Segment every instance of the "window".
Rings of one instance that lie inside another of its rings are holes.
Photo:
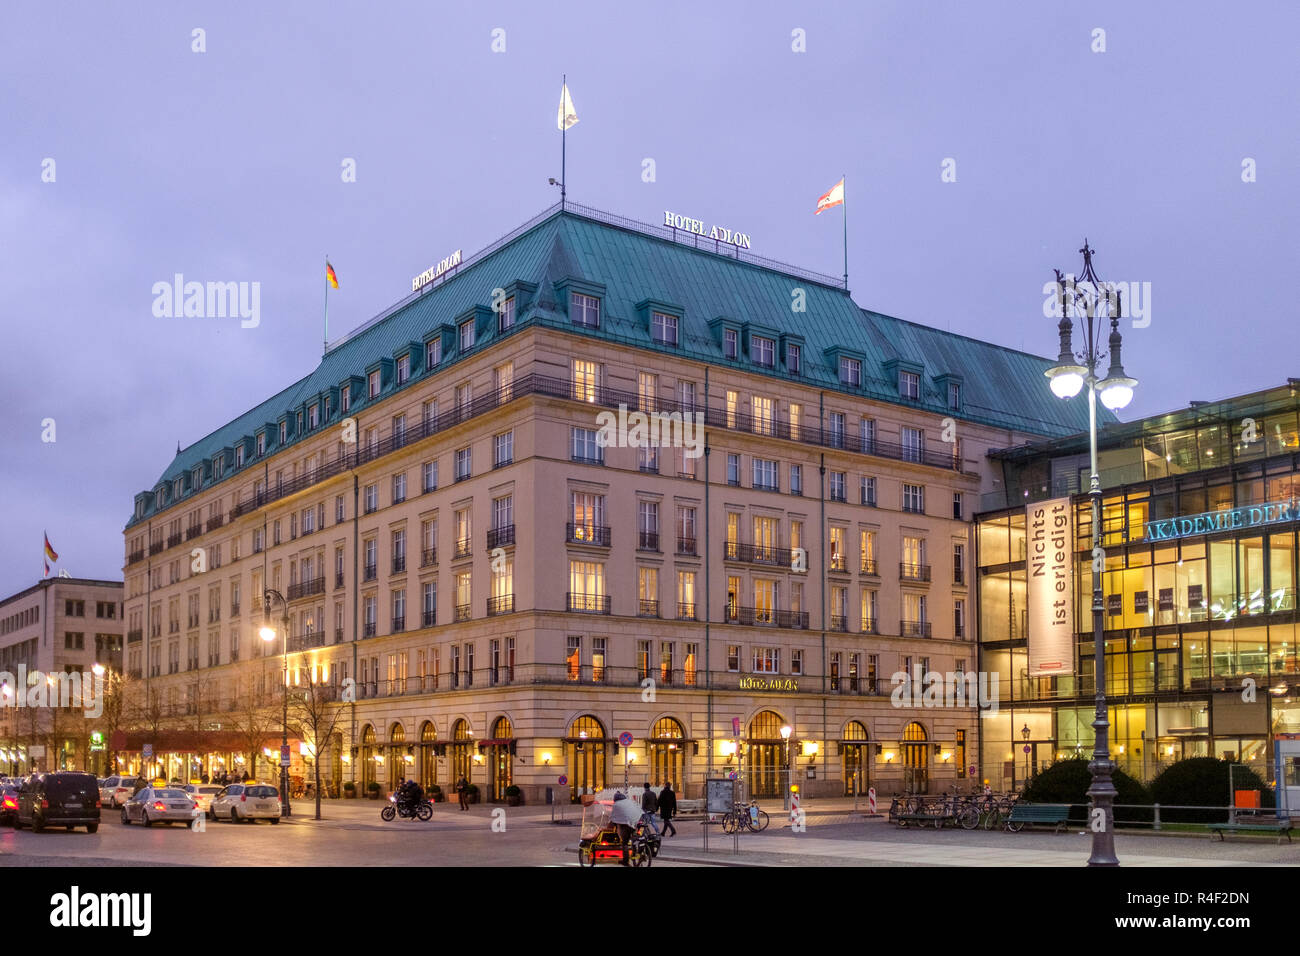
[[[647,640],[638,640],[636,646],[636,661],[638,680],[645,680],[650,677],[650,662],[652,641]]]
[[[917,401],[920,397],[920,375],[914,372],[906,371],[900,371],[899,380],[899,391],[901,399]]]
[[[846,530],[841,527],[830,527],[830,570],[847,571],[846,545]]]
[[[780,670],[779,658],[780,652],[779,648],[754,647],[752,658],[753,662],[752,673],[779,674]]]
[[[753,470],[753,487],[757,489],[774,491],[778,491],[777,464],[776,460],[766,460],[758,458],[752,458]]]
[[[862,418],[860,421],[860,438],[861,450],[865,452],[870,452],[874,450],[876,431],[876,423],[874,419]]]
[[[235,468],[243,467],[244,461],[244,445],[241,443],[235,447]],[[180,497],[179,482],[173,490],[173,499]]]
[[[466,447],[455,451],[455,481],[461,481],[470,478],[472,473],[472,457],[471,455],[472,447]]]
[[[954,601],[954,637],[961,639],[965,637],[965,622],[966,616],[964,599],[958,599]]]
[[[775,403],[773,399],[756,395],[751,397],[751,426],[754,434],[775,435]]]
[[[570,299],[570,318],[573,323],[587,328],[599,328],[600,320],[600,300],[595,297],[572,291]]]
[[[512,328],[515,323],[515,301],[513,296],[506,299],[501,303],[498,316],[498,332],[504,332]]]
[[[794,495],[803,495],[802,480],[802,466],[798,464],[791,464],[789,473],[790,477],[790,493]]]
[[[803,674],[803,649],[792,649],[790,657],[790,673],[797,676]]]
[[[696,616],[696,572],[679,570],[677,574],[677,618],[685,620],[693,620]]]
[[[364,511],[367,515],[377,510],[377,484],[371,484],[364,487]],[[278,535],[275,543],[279,544]]]
[[[953,583],[960,585],[965,583],[964,579],[965,559],[964,557],[965,547],[964,543],[954,543],[953,550]]]
[[[862,476],[860,482],[861,504],[873,507],[877,506],[877,497],[876,478],[872,476]]]
[[[861,362],[857,359],[845,357],[841,357],[839,363],[839,376],[841,383],[854,387],[861,386]]]
[[[602,543],[607,543],[604,512],[605,496],[582,492],[570,492],[570,509],[572,517],[573,530],[572,539],[576,541],[596,541]]]
[[[905,535],[902,540],[902,560],[905,567],[905,577],[912,579],[921,579],[925,573],[922,569],[925,564],[926,557],[925,552],[925,539],[915,536]]]
[[[754,623],[769,624],[774,622],[774,611],[776,610],[777,590],[776,584],[772,579],[754,579],[753,586],[753,593]]]
[[[865,574],[875,575],[877,571],[876,558],[876,546],[877,532],[870,530],[861,530],[860,535],[860,571]]]
[[[438,465],[436,461],[434,462],[425,462],[422,466],[422,489],[423,493],[428,493],[437,489],[438,483]]]
[[[287,440],[287,422],[282,420],[279,424],[279,444],[284,445]]]
[[[751,357],[755,364],[766,367],[775,367],[775,341],[764,337],[754,336],[751,340]]]
[[[680,381],[677,383],[678,401],[683,407],[684,412],[689,411],[694,408],[696,400],[696,387],[694,382]]]
[[[657,617],[659,613],[659,592],[658,569],[654,567],[638,567],[638,614],[644,616]]]
[[[728,645],[727,650],[727,671],[736,672],[740,671],[741,646],[737,645]]]
[[[456,607],[455,619],[459,622],[470,618],[472,603],[472,574],[470,570],[458,572],[455,576],[455,601]]]
[[[608,613],[609,609],[603,563],[590,561],[570,560],[569,610],[602,613]]]
[[[394,573],[399,573],[405,569],[406,553],[406,531],[398,529],[392,532],[392,567]]]
[[[948,383],[948,407],[952,410],[960,410],[961,404],[961,386],[957,383]]]
[[[505,404],[513,399],[513,361],[509,361],[493,368],[493,387],[498,403]]]
[[[737,416],[737,409],[739,401],[739,397],[737,392],[733,390],[727,390],[725,398],[726,427],[733,430],[736,426]]]
[[[513,460],[513,430],[494,436],[493,451],[493,468],[499,468],[511,464]]]
[[[391,592],[392,608],[392,623],[391,632],[396,633],[405,630],[405,607],[406,593],[404,589],[400,589]]]
[[[372,399],[376,398],[380,393],[380,371],[376,370],[369,373],[368,378],[368,397]]]
[[[459,347],[459,352],[464,353],[472,349],[475,344],[476,338],[476,327],[474,318],[461,323],[458,329]]]
[[[923,460],[924,440],[924,430],[904,426],[901,430],[903,459],[907,461],[918,462]]]
[[[962,494],[959,492],[953,492],[953,513],[952,515],[955,520],[961,520],[963,516],[962,499]]]
[[[740,456],[736,454],[727,454],[727,484],[735,486],[740,486]]]
[[[924,513],[924,486],[902,483],[902,506],[904,511],[916,513]]]
[[[652,315],[652,340],[657,343],[674,346],[678,345],[678,317],[655,312]]]
[[[652,445],[647,444],[638,446],[638,467],[640,471],[650,473],[658,473],[659,469],[659,447]]]
[[[425,346],[425,362],[426,368],[431,369],[438,365],[441,361],[442,355],[442,344],[441,337],[437,337],[427,342]]]
[[[677,554],[696,554],[696,508],[692,506],[678,506],[676,531],[677,539]]]
[[[341,411],[346,414],[350,411],[350,405],[351,387],[350,383],[345,383],[340,387],[341,403]]]
[[[845,417],[844,413],[838,412],[831,412],[829,416],[830,434],[830,447],[843,448],[845,443]]]
[[[599,386],[599,376],[600,370],[598,364],[594,362],[574,359],[572,365],[573,396],[576,400],[592,403],[597,402],[597,390]]]
[[[831,500],[841,502],[846,501],[846,480],[845,473],[841,472],[829,472],[830,478],[829,496]]]
[[[436,581],[424,583],[422,593],[422,627],[430,627],[436,625],[437,587]]]
[[[273,522],[272,529],[272,541],[273,545],[279,545],[281,542],[281,523],[279,519],[277,519]]]
[[[456,386],[454,399],[458,420],[462,420],[471,413],[472,403],[472,388],[471,383],[465,382]]]
[[[802,411],[801,405],[797,403],[789,403],[788,410],[789,436],[792,440],[799,440],[800,434]]]
[[[792,343],[787,345],[787,357],[786,362],[788,372],[793,375],[799,375],[801,371],[801,346]]]
[[[731,329],[725,329],[723,336],[723,346],[724,358],[734,360],[738,358],[738,331]]]
[[[456,557],[468,556],[472,550],[472,509],[468,507],[454,511]]]
[[[406,500],[406,476],[404,472],[393,476],[392,481],[392,500],[393,504],[397,504]],[[306,526],[303,531],[307,531]]]
[[[396,446],[404,445],[406,438],[406,427],[405,414],[396,416],[392,420],[392,435]]]
[[[435,400],[429,400],[422,403],[422,418],[423,430],[425,435],[432,433],[436,428],[436,424],[438,416],[438,402]]]
[[[864,588],[861,592],[861,632],[871,634],[878,633],[878,591]]]
[[[335,516],[336,523],[340,523],[344,521],[345,511],[344,496],[336,496],[335,505]]]
[[[574,426],[571,430],[571,458],[575,461],[596,464],[603,464],[603,450],[597,442],[598,431]]]
[[[659,551],[659,502],[638,501],[638,550]]]

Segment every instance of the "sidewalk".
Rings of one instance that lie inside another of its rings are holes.
[[[481,828],[490,821],[494,810],[503,809],[512,825],[551,825],[551,807],[543,805],[510,807],[496,804],[471,804],[469,810],[461,811],[455,801],[435,803],[432,820],[428,823],[406,819],[396,819],[389,824],[380,819],[380,813],[388,800],[350,799],[322,799],[321,804],[321,821],[314,820],[315,801],[306,798],[292,800],[292,816],[281,819],[284,824],[343,829],[382,829],[407,824],[414,826],[451,826],[463,828]],[[581,820],[581,807],[566,805],[562,810],[575,827]],[[556,817],[560,815],[561,807],[556,806]]]

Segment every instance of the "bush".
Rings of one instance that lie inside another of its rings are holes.
[[[505,789],[504,795],[508,797],[516,797],[521,796],[522,792],[520,787],[512,784]]]
[[[381,785],[376,781],[370,781],[367,785],[366,789],[370,792],[377,792],[381,789]]]
[[[477,795],[479,792],[479,787],[475,784],[469,783],[466,788],[465,792],[472,797]]]
[[[438,795],[442,793],[442,790],[440,786],[436,784],[432,784],[427,792],[432,795]]]
[[[1194,757],[1178,761],[1170,765],[1154,778],[1151,787],[1153,800],[1162,805],[1161,821],[1211,823],[1224,821],[1227,815],[1226,810],[1164,810],[1165,805],[1177,806],[1226,807],[1229,802],[1229,764],[1233,763],[1232,790],[1261,790],[1261,808],[1274,807],[1274,795],[1265,782],[1248,766],[1212,757]]]
[[[347,781],[343,783],[343,790],[351,792],[351,791],[355,791],[356,787],[355,782],[351,781]]]
[[[1025,802],[1072,804],[1068,820],[1072,823],[1085,824],[1090,800],[1086,792],[1092,783],[1087,758],[1078,757],[1058,761],[1036,775],[1025,788],[1022,798]],[[1112,780],[1116,790],[1115,804],[1120,805],[1114,812],[1116,823],[1150,822],[1153,817],[1152,811],[1144,808],[1152,803],[1152,797],[1142,783],[1116,767],[1112,772]],[[1129,805],[1141,805],[1137,809]]]

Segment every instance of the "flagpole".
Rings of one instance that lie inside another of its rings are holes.
[[[329,279],[329,271],[328,254],[325,258],[327,268],[325,278],[325,295],[324,318],[324,333],[323,350],[322,355],[327,354],[328,346],[328,294],[330,282]]]
[[[561,115],[560,123],[562,130],[562,162],[561,191],[561,209],[564,210],[566,194],[567,125],[567,118],[564,114],[564,97],[562,92]],[[567,90],[567,74],[562,74],[562,91]]]
[[[848,275],[847,252],[847,209],[846,186],[846,178],[842,173],[842,203],[843,207],[844,235],[843,243],[844,251],[844,286],[846,291],[848,291]]]

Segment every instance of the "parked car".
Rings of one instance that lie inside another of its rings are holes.
[[[281,812],[278,789],[268,784],[249,783],[228,785],[212,798],[208,814],[212,820],[226,819],[232,822],[251,821],[258,819],[269,819],[272,824],[279,824]]]
[[[111,776],[104,779],[100,784],[100,792],[101,802],[104,807],[113,808],[123,805],[130,797],[134,789],[134,777],[126,776]]]
[[[220,785],[186,784],[175,788],[186,792],[198,807],[200,811],[206,814],[209,810],[212,800],[222,789]]]
[[[12,784],[2,784],[0,788],[0,824],[13,825],[16,817],[18,792],[16,786]]]
[[[188,793],[179,788],[160,788],[148,787],[133,796],[121,807],[121,821],[125,826],[137,821],[148,827],[156,823],[182,822],[193,828],[198,818],[195,804]]]
[[[14,828],[21,829],[29,823],[35,833],[52,826],[63,826],[70,830],[84,825],[89,833],[95,833],[99,827],[101,802],[96,778],[92,774],[75,772],[52,772],[29,777],[19,788]]]

